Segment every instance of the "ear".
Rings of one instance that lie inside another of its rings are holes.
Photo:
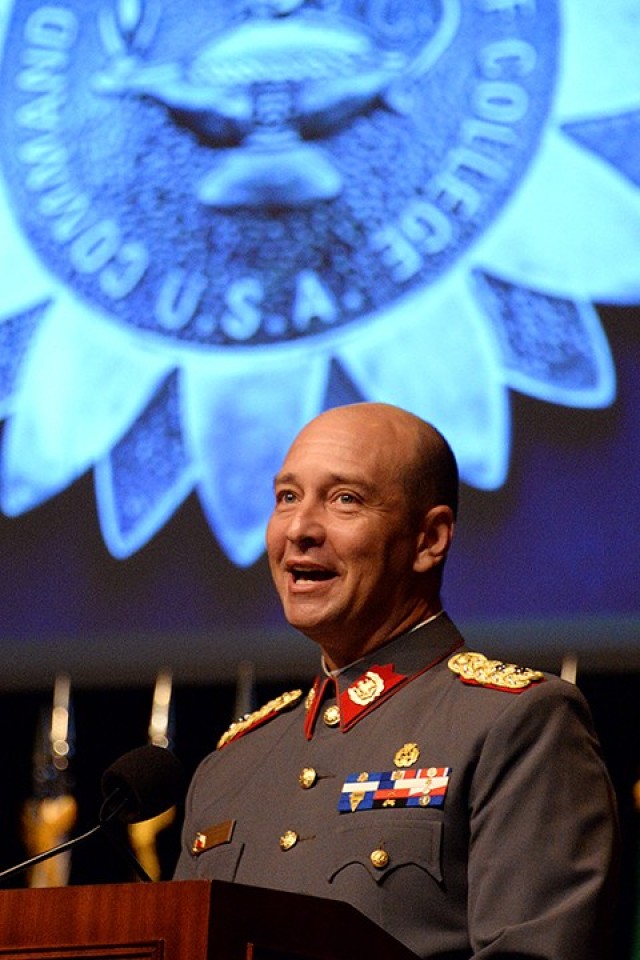
[[[454,518],[452,509],[445,505],[439,505],[430,509],[424,516],[421,523],[417,541],[417,547],[413,567],[414,571],[418,573],[424,573],[433,568],[444,561],[453,537],[454,529]]]

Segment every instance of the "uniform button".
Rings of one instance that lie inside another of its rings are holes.
[[[299,839],[299,835],[293,830],[287,830],[279,839],[280,848],[284,851],[288,851],[296,845]]]
[[[325,710],[323,716],[324,723],[330,727],[338,726],[340,722],[340,711],[338,705],[330,705]]]
[[[373,866],[377,869],[384,869],[388,864],[390,859],[388,853],[383,849],[375,849],[370,856],[370,860]]]
[[[316,770],[310,767],[303,768],[298,777],[298,784],[304,789],[309,789],[314,786],[318,778]]]

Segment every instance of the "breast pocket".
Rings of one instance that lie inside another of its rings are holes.
[[[354,816],[359,822],[350,822],[338,828],[330,854],[327,879],[332,883],[342,880],[351,867],[364,867],[374,881],[379,885],[392,873],[408,866],[419,868],[431,876],[438,884],[442,884],[442,850],[443,822],[434,820],[419,821],[415,818],[399,819],[385,812],[379,816],[374,812]]]

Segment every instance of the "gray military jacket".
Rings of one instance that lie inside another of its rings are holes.
[[[333,679],[317,679],[310,697],[283,697],[230,730],[226,743],[201,763],[190,786],[176,879],[206,878],[232,881],[348,901],[424,959],[445,960],[604,960],[611,929],[611,884],[615,861],[616,821],[613,796],[585,700],[576,687],[550,675],[513,671],[465,653],[461,636],[444,613],[430,623],[391,641]]]

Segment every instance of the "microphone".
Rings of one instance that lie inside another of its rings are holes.
[[[183,784],[183,769],[175,755],[165,748],[148,744],[128,752],[115,761],[103,774],[101,784],[103,794],[106,798],[100,812],[100,820],[110,820],[115,817],[128,824],[150,819],[172,807],[180,795]]]
[[[176,756],[165,748],[148,744],[130,751],[113,763],[103,774],[101,784],[104,800],[99,813],[99,821],[94,827],[80,835],[0,872],[0,880],[8,878],[43,861],[70,849],[101,831],[107,834],[110,840],[129,861],[140,878],[148,883],[152,880],[127,846],[109,830],[109,826],[115,819],[128,824],[152,818],[175,804],[181,794],[184,781],[182,766]]]

